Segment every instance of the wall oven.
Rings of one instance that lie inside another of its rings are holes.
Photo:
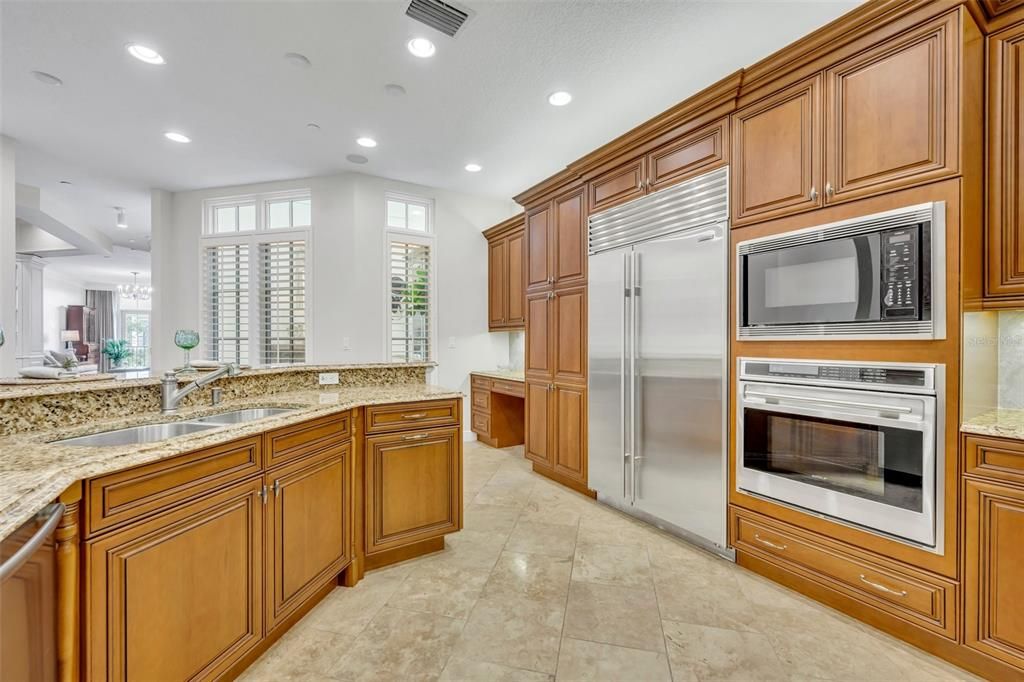
[[[943,440],[944,365],[740,358],[738,370],[736,469],[737,489],[941,552]]]
[[[737,243],[738,339],[754,340],[859,338],[864,339],[894,338],[945,339],[945,253],[944,202],[935,202]]]

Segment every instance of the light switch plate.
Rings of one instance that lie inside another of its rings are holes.
[[[319,385],[337,385],[339,382],[339,376],[337,372],[333,372],[329,373],[319,373]]]
[[[454,336],[450,336],[448,340],[448,347],[452,349],[456,348],[456,337]]]

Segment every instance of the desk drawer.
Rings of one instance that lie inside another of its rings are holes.
[[[525,383],[507,380],[494,380],[492,383],[491,391],[497,393],[509,395],[517,397],[525,397]]]
[[[472,420],[472,431],[480,435],[488,436],[490,433],[490,417],[491,416],[474,411],[471,416]]]
[[[475,410],[480,410],[486,412],[490,410],[490,391],[474,388],[472,390],[472,408]]]
[[[490,390],[492,384],[492,380],[486,377],[471,375],[471,387],[475,389]]]
[[[437,426],[457,424],[459,419],[458,401],[452,399],[399,404],[371,406],[366,408],[366,433],[370,434],[414,428],[432,428]]]
[[[888,561],[881,557],[864,555],[835,541],[735,507],[731,507],[733,544],[737,550],[749,552],[812,578],[872,606],[898,616],[951,638],[955,637],[956,583]]]

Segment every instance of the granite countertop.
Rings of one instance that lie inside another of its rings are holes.
[[[1024,440],[1024,409],[995,409],[965,420],[961,426],[961,432],[985,435]]]
[[[490,378],[522,382],[525,382],[525,375],[523,371],[502,370],[473,370],[471,374]]]
[[[461,392],[430,385],[416,383],[380,386],[344,387],[334,390],[304,390],[226,401],[215,407],[207,406],[182,409],[178,414],[162,417],[159,413],[147,412],[70,428],[27,432],[0,438],[0,541],[59,495],[74,482],[149,463],[255,434],[361,406],[463,397]],[[246,423],[219,427],[154,443],[139,445],[89,447],[55,444],[51,441],[148,423],[189,420],[215,413],[251,407],[296,407],[295,412]]]

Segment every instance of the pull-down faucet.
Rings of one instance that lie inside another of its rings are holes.
[[[182,399],[194,391],[224,376],[236,376],[242,373],[238,365],[233,363],[222,366],[216,370],[178,389],[177,375],[171,371],[165,372],[161,381],[161,414],[171,414],[177,412],[178,406]]]

